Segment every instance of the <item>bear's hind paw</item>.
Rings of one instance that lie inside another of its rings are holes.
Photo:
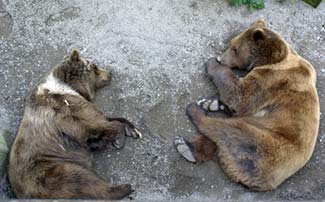
[[[179,154],[187,160],[193,163],[197,162],[196,161],[190,148],[188,144],[184,138],[180,136],[176,136],[174,142],[174,143]]]

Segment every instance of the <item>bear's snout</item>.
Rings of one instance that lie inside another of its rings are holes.
[[[112,78],[112,74],[111,71],[102,69],[103,68],[98,68],[96,72],[97,77],[96,86],[98,88],[102,87],[109,84]]]

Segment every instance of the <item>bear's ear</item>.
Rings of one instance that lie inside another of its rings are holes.
[[[257,42],[265,39],[266,37],[266,35],[263,29],[262,28],[258,28],[254,30],[253,33],[253,38],[255,42]]]
[[[265,23],[263,19],[257,19],[259,20],[255,21],[254,26],[259,27],[265,27]]]
[[[79,61],[80,58],[79,53],[78,51],[74,49],[71,54],[70,56],[70,60],[73,61]]]

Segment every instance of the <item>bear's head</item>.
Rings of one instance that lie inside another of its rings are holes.
[[[63,62],[59,65],[57,67],[53,73],[55,77],[56,77],[64,83],[68,85],[77,92],[81,95],[88,100],[91,100],[95,98],[95,93],[97,89],[104,86],[108,84],[111,79],[111,73],[108,71],[101,68],[97,65],[84,58],[82,58],[77,50],[73,50],[71,55],[65,56]]]
[[[226,51],[218,59],[220,63],[231,68],[236,67],[241,69],[245,69],[249,70],[255,67],[269,64],[273,64],[277,63],[281,61],[287,56],[288,52],[288,46],[284,40],[276,33],[270,29],[266,28],[264,20],[257,20],[254,24],[247,29],[231,40],[230,45]]]

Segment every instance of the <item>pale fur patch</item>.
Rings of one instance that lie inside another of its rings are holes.
[[[25,111],[24,115],[25,113],[24,119],[29,120],[27,121],[33,123],[33,126],[36,127],[36,128],[41,126],[44,127],[49,126],[47,125],[52,124],[52,122],[48,122],[45,120],[52,119],[53,116],[54,118],[54,114],[53,110],[47,109],[47,107],[40,107],[36,110],[29,107],[26,107]]]
[[[256,117],[264,117],[267,113],[267,111],[265,110],[260,110],[262,111],[259,111],[253,115]]]
[[[51,94],[58,94],[65,95],[63,94],[75,95],[80,96],[80,94],[73,89],[68,85],[62,82],[51,73],[50,73],[46,79],[45,82],[39,85],[38,88],[37,94],[44,94],[46,90],[47,91]]]

